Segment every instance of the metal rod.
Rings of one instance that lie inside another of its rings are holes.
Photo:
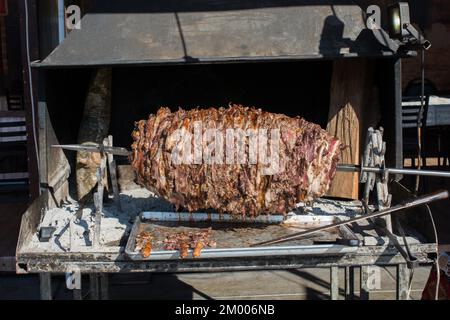
[[[53,148],[61,148],[67,150],[76,151],[97,152],[111,154],[121,156],[127,156],[131,154],[131,151],[130,151],[125,148],[100,145],[80,145],[75,144],[71,145],[52,145]]]
[[[375,212],[347,220],[324,226],[315,228],[301,232],[295,233],[288,236],[278,238],[267,241],[262,242],[251,245],[251,247],[256,246],[266,245],[280,243],[299,239],[304,237],[318,232],[327,230],[338,227],[338,226],[350,224],[359,221],[382,216],[396,212],[405,209],[407,209],[439,200],[445,199],[449,197],[449,192],[445,190],[439,191],[426,195],[421,196],[411,200],[405,201],[403,203],[399,204],[387,209]]]
[[[337,164],[337,171],[352,172],[361,172],[361,171],[377,173],[382,173],[387,172],[391,174],[417,175],[420,176],[430,176],[450,178],[450,172],[446,171],[421,170],[415,169],[393,168],[366,167],[364,166],[348,164]]]

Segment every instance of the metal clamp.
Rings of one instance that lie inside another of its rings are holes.
[[[383,134],[384,130],[381,126],[377,131],[370,127],[368,130],[366,138],[366,145],[363,157],[361,161],[361,169],[360,182],[365,184],[362,202],[364,207],[368,207],[370,193],[376,188],[377,202],[378,211],[390,207],[392,197],[389,193],[388,189],[389,173],[389,169],[386,168],[385,161],[386,144],[383,140]],[[368,167],[374,168],[378,168],[382,171],[379,173],[363,170]],[[386,220],[388,229],[391,230],[391,222]],[[386,219],[390,219],[388,216]]]

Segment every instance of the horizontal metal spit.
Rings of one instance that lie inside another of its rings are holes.
[[[369,172],[379,174],[399,174],[410,175],[429,176],[450,178],[450,172],[445,171],[425,170],[412,169],[379,167],[374,167],[364,166],[349,164],[338,164],[336,168],[338,171],[347,172]],[[132,152],[122,147],[107,147],[100,145],[99,146],[93,145],[81,145],[74,144],[70,145],[51,145],[55,148],[60,148],[73,151],[101,152],[121,156],[129,156]]]
[[[379,174],[402,174],[406,175],[427,176],[442,177],[446,178],[450,178],[450,172],[445,171],[425,170],[397,168],[370,167],[366,166],[347,164],[337,164],[337,171],[350,172],[367,172]]]

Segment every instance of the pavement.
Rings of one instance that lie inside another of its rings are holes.
[[[276,299],[305,300],[329,299],[330,275],[329,269],[297,269],[288,270],[209,273],[161,274],[140,273],[136,274],[110,274],[109,279],[109,299],[178,299],[185,300],[212,299],[249,300],[253,299],[270,300]],[[39,277],[35,275],[19,275],[4,273],[0,275],[0,299],[39,299]],[[374,289],[370,291],[369,299],[384,300],[396,299],[395,267],[379,268],[379,283],[374,281]],[[412,300],[420,299],[424,287],[428,278],[430,267],[420,267],[415,269],[410,295]],[[72,292],[66,289],[63,276],[54,276],[52,281],[54,300],[72,299]],[[84,276],[82,285],[83,289],[82,294],[85,299],[89,299],[89,286],[88,277]],[[344,299],[344,269],[340,269],[339,273],[340,287],[340,299]],[[356,299],[359,299],[359,273],[357,269],[355,291]]]

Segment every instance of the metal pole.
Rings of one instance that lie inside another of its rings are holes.
[[[52,292],[51,275],[50,273],[41,273],[39,274],[40,284],[40,294],[41,300],[52,300],[53,296]]]
[[[430,176],[439,177],[450,178],[450,172],[444,171],[425,170],[392,168],[367,167],[363,166],[347,164],[337,164],[337,171],[350,172],[371,172],[380,174],[388,172],[390,174],[418,175],[419,176]]]
[[[369,271],[368,266],[361,266],[360,269],[360,300],[369,300],[369,288],[368,284],[369,276]]]

